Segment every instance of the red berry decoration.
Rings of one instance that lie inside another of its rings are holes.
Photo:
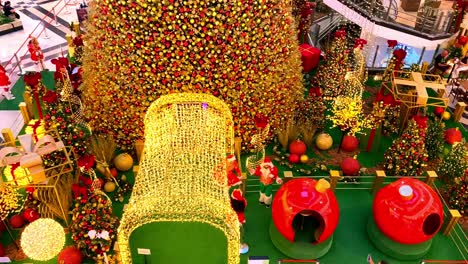
[[[360,168],[360,164],[359,163],[356,159],[349,157],[345,159],[344,159],[341,164],[341,168],[344,176],[357,176],[359,172]]]
[[[10,224],[12,228],[20,228],[25,224],[25,220],[22,215],[18,214],[17,215],[13,215],[10,219]]]
[[[31,208],[27,208],[23,213],[23,218],[30,223],[38,219],[40,216],[38,212]]]
[[[441,107],[435,107],[434,110],[434,114],[439,117],[442,116],[443,112],[444,114],[445,109]]]
[[[288,159],[290,163],[295,164],[299,162],[300,160],[300,156],[296,154],[290,154],[289,158]]]
[[[345,137],[344,135],[343,141],[341,147],[342,150],[348,152],[352,152],[356,150],[359,144],[359,142],[357,138],[353,136],[346,135]]]
[[[300,140],[294,140],[289,146],[289,150],[290,154],[295,154],[299,157],[304,154],[306,153],[307,149],[306,144]]]
[[[82,255],[80,251],[76,248],[74,246],[70,246],[62,250],[58,256],[58,263],[65,264],[81,264],[82,262]]]
[[[457,126],[456,128],[450,128],[445,131],[445,133],[444,138],[447,143],[451,145],[455,144],[457,142],[461,142],[462,138],[462,134],[460,130],[459,130]]]

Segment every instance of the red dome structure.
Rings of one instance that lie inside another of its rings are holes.
[[[402,244],[416,244],[424,242],[430,239],[440,230],[443,220],[443,208],[439,197],[435,191],[429,186],[423,182],[412,178],[404,178],[396,181],[379,190],[374,200],[373,207],[373,214],[376,225],[382,233],[391,239]]]
[[[284,184],[278,191],[275,196],[272,206],[272,212],[273,222],[281,235],[291,242],[295,242],[295,230],[293,226],[293,220],[298,216],[302,217],[303,222],[305,217],[312,218],[320,224],[314,234],[310,234],[313,238],[314,243],[320,243],[328,239],[333,233],[337,226],[339,217],[339,207],[334,193],[329,189],[330,185],[327,181],[322,179],[318,181],[307,178],[300,178],[291,180]]]

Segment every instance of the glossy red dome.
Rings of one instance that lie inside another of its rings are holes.
[[[317,234],[311,234],[311,236],[316,236],[316,243],[321,243],[331,236],[337,226],[339,217],[339,207],[335,195],[330,189],[324,188],[323,183],[328,184],[328,182],[319,182],[315,180],[306,178],[300,178],[291,180],[284,184],[275,195],[272,205],[272,215],[274,224],[280,233],[287,239],[293,243],[295,239],[295,231],[293,227],[293,221],[297,214],[310,215],[314,215],[320,222],[319,230]]]
[[[376,195],[373,205],[373,211],[374,219],[381,232],[393,240],[403,244],[414,244],[421,243],[430,239],[438,232],[441,227],[443,220],[443,209],[441,201],[436,192],[429,186],[423,182],[412,178],[404,178],[396,181],[380,189]]]

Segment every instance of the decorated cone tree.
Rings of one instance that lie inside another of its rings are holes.
[[[459,177],[463,176],[468,167],[467,156],[467,150],[464,139],[462,142],[454,144],[451,151],[443,160],[441,164],[438,169],[438,173],[441,177],[447,181],[452,181]]]
[[[419,129],[414,120],[410,120],[406,129],[400,137],[394,141],[392,145],[384,155],[384,167],[387,175],[398,176],[412,176],[421,175],[426,164],[427,158],[427,152],[425,149],[425,129]]]
[[[321,89],[324,99],[331,99],[341,94],[340,92],[344,87],[346,73],[348,69],[348,52],[346,40],[346,32],[342,29],[335,32],[333,41],[326,53],[326,59],[324,63],[320,65],[314,79],[313,79],[311,84],[313,89],[317,88],[317,87]]]
[[[52,60],[52,63],[56,65],[56,71],[54,74],[55,86],[55,90],[50,90],[44,89],[42,96],[42,100],[44,109],[45,116],[44,117],[46,130],[57,128],[63,142],[68,146],[73,146],[74,151],[80,156],[86,152],[86,145],[85,143],[90,133],[89,128],[82,115],[82,106],[80,98],[73,93],[74,90],[73,83],[70,78],[71,74],[67,71],[70,66],[68,59],[60,57]]]
[[[442,155],[444,144],[444,136],[445,126],[443,122],[431,121],[430,121],[428,126],[426,138],[425,145],[428,155],[428,159],[431,160],[437,159]]]
[[[233,114],[235,134],[241,138],[245,151],[255,130],[254,117],[258,112],[269,116],[271,127],[275,128],[291,117],[296,105],[303,97],[300,53],[298,49],[297,33],[289,2],[268,0],[262,1],[182,1],[178,0],[160,1],[123,1],[105,0],[91,2],[91,10],[87,29],[85,51],[83,59],[86,114],[94,131],[113,135],[119,147],[124,150],[133,148],[133,142],[143,137],[143,118],[148,106],[162,95],[177,92],[211,93],[221,99],[229,105]]]
[[[465,209],[465,207],[468,203],[468,179],[466,176],[463,178],[458,182],[455,182],[448,184],[444,192],[444,195],[448,201],[449,207],[449,208],[458,210],[461,214],[462,216],[466,216],[468,212]]]

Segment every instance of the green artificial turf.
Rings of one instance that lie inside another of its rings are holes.
[[[133,263],[141,263],[152,264],[165,263],[182,264],[186,263],[195,264],[217,264],[226,263],[227,257],[227,241],[226,237],[222,231],[208,224],[193,222],[153,222],[142,226],[136,229],[130,236],[130,244]],[[137,248],[150,249],[152,255],[146,256],[146,261],[144,256],[137,253]]]

